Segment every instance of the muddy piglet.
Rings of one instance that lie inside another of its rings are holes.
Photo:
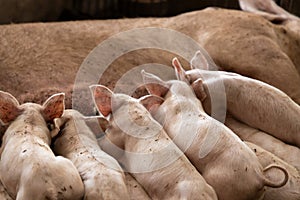
[[[152,199],[217,199],[215,192],[211,186],[207,184],[205,180],[195,168],[167,135],[160,124],[154,120],[144,106],[140,103],[144,98],[138,100],[124,94],[116,94],[103,85],[95,85],[90,87],[93,93],[96,106],[102,115],[109,118],[109,124],[106,130],[105,142],[102,143],[103,149],[112,154],[116,153],[113,151],[119,151],[117,158],[124,166],[143,187]]]
[[[264,200],[281,200],[285,199],[292,200],[296,200],[300,199],[300,175],[298,170],[273,154],[267,151],[259,146],[249,142],[245,142],[253,151],[257,156],[259,160],[263,167],[265,167],[271,164],[275,164],[284,167],[287,171],[289,175],[288,181],[287,182],[283,187],[279,188],[272,188],[266,187],[266,190]],[[274,172],[270,172],[275,174],[272,176],[277,179],[283,178],[279,176],[281,175],[280,174],[276,174],[276,171]]]
[[[192,60],[192,64],[191,65],[194,69],[185,72],[181,65],[177,59],[173,59],[173,65],[176,70],[181,72],[181,77],[186,78],[187,80],[192,86],[197,96],[203,103],[205,111],[209,113],[216,105],[213,101],[217,102],[222,97],[229,113],[233,115],[233,117],[255,128],[262,130],[287,143],[300,147],[300,106],[293,101],[289,96],[280,90],[270,85],[258,80],[253,79],[234,73],[219,71],[213,71],[200,69],[201,67],[210,65],[206,59],[198,50]],[[192,83],[198,79],[201,78],[203,82],[202,87],[198,85],[197,87]],[[223,89],[216,92],[216,88],[220,88],[223,87]]]
[[[285,143],[269,134],[257,129],[256,129],[236,120],[231,117],[227,117],[226,120],[225,125],[228,127],[237,135],[244,141],[250,142],[255,144],[261,147],[277,156],[281,159],[293,166],[298,170],[300,171],[300,150],[298,147],[291,145]]]
[[[60,156],[55,156],[50,148],[51,138],[55,136],[50,134],[47,123],[53,123],[53,119],[62,116],[64,109],[64,94],[61,93],[51,96],[42,106],[34,103],[27,103],[20,105],[18,101],[13,96],[8,93],[0,91],[0,118],[3,123],[8,124],[8,128],[4,134],[3,141],[1,148],[0,177],[3,184],[10,196],[18,200],[30,200],[34,199],[38,200],[51,199],[67,199],[71,200],[82,199],[84,192],[84,187],[79,174],[77,170],[71,161]]]
[[[208,183],[215,189],[219,199],[224,200],[250,200],[263,198],[264,192],[264,186],[274,187],[275,188],[283,186],[286,182],[288,177],[286,170],[278,166],[274,165],[263,168],[260,164],[255,154],[229,129],[223,124],[207,115],[204,111],[200,102],[195,95],[192,89],[187,83],[177,80],[173,80],[165,82],[155,75],[142,71],[144,82],[149,93],[164,98],[162,104],[158,106],[157,104],[162,102],[155,101],[145,104],[149,109],[156,120],[161,123],[168,134],[172,139],[185,154],[203,176]],[[274,181],[265,175],[270,169],[275,170],[280,174],[283,174],[283,179]],[[202,84],[200,79],[194,84]]]
[[[71,160],[76,167],[83,181],[85,188],[85,192],[84,199],[97,199],[101,200],[116,199],[129,199],[129,197],[125,183],[125,177],[122,169],[115,159],[100,149],[95,136],[85,122],[84,116],[80,113],[78,111],[69,109],[65,111],[62,117],[54,119],[55,129],[52,131],[60,131],[53,145],[53,149],[56,154],[63,156]]]

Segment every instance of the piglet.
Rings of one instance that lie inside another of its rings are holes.
[[[145,100],[143,98],[138,100],[124,94],[115,94],[105,86],[99,85],[93,85],[91,88],[98,111],[105,117],[109,117],[109,124],[106,130],[105,141],[101,143],[105,150],[111,154],[115,154],[118,159],[124,166],[143,187],[152,199],[217,199],[215,192],[211,186],[207,184],[205,180],[195,168],[167,135],[160,124],[154,120],[146,109],[140,102]],[[159,100],[155,96],[153,100]]]
[[[129,197],[125,182],[125,177],[122,169],[115,159],[100,149],[95,136],[85,122],[84,116],[76,110],[71,110],[65,110],[63,117],[54,119],[55,129],[52,131],[59,131],[59,136],[55,141],[53,147],[54,152],[71,160],[76,167],[83,181],[85,188],[85,192],[84,199],[95,199],[99,200],[118,199],[129,199]]]
[[[9,126],[3,136],[3,142],[0,151],[1,155],[0,170],[0,178],[9,195],[15,199],[20,200],[24,200],[67,199],[74,200],[82,198],[84,193],[84,187],[79,174],[77,170],[71,161],[65,158],[59,156],[55,156],[49,146],[51,142],[51,138],[55,136],[50,134],[47,123],[52,123],[54,118],[58,118],[63,114],[64,108],[64,93],[56,94],[50,97],[42,106],[34,103],[27,103],[20,105],[16,99],[8,93],[0,91],[0,118],[1,122]]]
[[[265,167],[271,164],[275,164],[284,167],[287,171],[289,175],[288,181],[287,182],[283,187],[279,188],[274,188],[266,187],[266,190],[265,195],[263,199],[266,200],[284,200],[282,199],[291,200],[296,200],[300,199],[300,175],[298,170],[294,167],[284,161],[273,154],[267,151],[259,146],[254,144],[250,142],[244,142],[246,143],[248,147],[250,147],[257,156],[262,166]],[[281,179],[280,174],[276,174],[276,172],[270,172],[275,174],[272,176],[277,179]]]
[[[203,176],[208,183],[215,189],[219,199],[224,200],[247,200],[260,199],[264,194],[264,186],[277,188],[283,186],[287,181],[288,176],[286,170],[279,166],[273,165],[263,168],[260,164],[256,156],[231,130],[221,123],[207,115],[204,111],[200,102],[195,95],[191,87],[183,81],[173,80],[165,82],[155,75],[142,71],[142,74],[146,88],[150,94],[165,98],[163,103],[158,106],[159,102],[149,102],[145,105],[150,109],[152,114],[157,121],[162,124],[167,133],[178,146],[185,154]],[[283,179],[274,181],[265,175],[271,169],[283,175]],[[200,78],[195,84],[202,84]]]
[[[225,96],[223,104],[227,105],[227,110],[235,118],[255,128],[259,129],[272,135],[283,141],[300,147],[300,106],[293,101],[290,97],[278,89],[261,81],[242,76],[238,74],[220,71],[199,70],[203,66],[207,66],[207,60],[203,59],[204,57],[199,50],[195,55],[192,61],[192,67],[198,69],[193,69],[185,72],[178,60],[175,58],[173,61],[173,65],[180,73],[182,78],[186,78],[187,80],[192,86],[197,96],[203,103],[205,111],[209,113],[212,108],[219,105],[214,104],[214,102],[218,102],[218,99]],[[203,83],[202,86],[196,86],[192,83],[200,78],[202,78]],[[217,92],[215,88],[219,88]],[[221,108],[226,110],[226,107]]]
[[[232,118],[233,117],[227,117],[225,123],[226,126],[228,127],[243,140],[246,141],[253,143],[261,147],[277,156],[281,159],[293,166],[298,170],[300,171],[300,150],[299,148],[292,145],[287,144],[276,138],[264,132],[249,126]]]

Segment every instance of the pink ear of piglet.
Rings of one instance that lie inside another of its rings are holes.
[[[6,92],[0,91],[0,122],[4,125],[6,125],[11,122],[17,117],[19,116],[22,111],[19,107],[19,103],[16,99],[15,97],[14,97],[10,94]]]
[[[206,99],[207,95],[204,88],[203,82],[201,78],[199,78],[191,84],[191,86],[193,89],[198,99],[202,102]]]
[[[65,98],[65,94],[63,93],[57,93],[59,94],[55,94],[48,98],[43,105],[43,110],[42,112],[44,117],[46,121],[52,121],[56,118],[60,118],[62,116],[65,109],[65,104],[64,100]]]
[[[143,79],[143,81],[147,90],[149,94],[155,95],[160,97],[164,97],[169,90],[169,86],[166,82],[162,80],[158,77],[152,74],[148,73],[143,70],[141,72]]]
[[[196,52],[190,62],[191,69],[196,69],[209,70],[209,65],[208,61],[204,55],[202,54],[200,50]]]
[[[159,106],[160,105],[164,102],[164,99],[162,97],[151,95],[148,95],[141,97],[139,100],[140,103],[151,113],[155,112],[156,110]]]
[[[94,102],[96,106],[98,111],[105,117],[106,117],[112,112],[111,101],[113,94],[113,92],[108,88],[102,85],[91,85],[90,88],[92,92],[94,100]]]

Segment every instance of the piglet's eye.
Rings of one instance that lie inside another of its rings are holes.
[[[47,123],[47,127],[49,130],[53,130],[54,126],[53,124],[49,123]]]

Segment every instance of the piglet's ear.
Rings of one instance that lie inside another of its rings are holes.
[[[202,54],[200,50],[198,51],[197,51],[193,57],[190,62],[191,68],[192,69],[196,69],[209,70],[209,65],[208,61],[204,55]]]
[[[239,0],[239,4],[242,10],[254,13],[261,16],[270,21],[277,21],[279,22],[284,21],[288,19],[293,19],[297,20],[299,19],[295,16],[286,11],[282,8],[276,4],[274,0]]]
[[[0,120],[3,125],[6,125],[11,122],[17,117],[21,114],[22,110],[19,107],[19,102],[10,94],[6,92],[0,91]]]
[[[97,118],[98,120],[98,122],[102,130],[105,132],[109,125],[109,122],[106,118],[101,117]]]
[[[60,131],[62,126],[66,125],[64,124],[70,119],[67,117],[61,116],[63,117],[57,118],[56,118],[52,121],[54,121],[54,127],[53,127],[51,131],[50,129],[51,136],[52,138],[56,136]]]
[[[64,98],[65,100],[65,94],[63,93],[57,93],[59,94],[55,94],[48,98],[44,104],[43,103],[43,108],[42,112],[45,119],[45,121],[49,122],[55,120],[53,119],[61,117],[64,111],[65,107]]]
[[[202,102],[206,99],[207,95],[204,88],[203,82],[201,78],[199,78],[191,84],[191,86],[193,89],[198,99]]]
[[[112,111],[111,102],[113,94],[113,92],[108,88],[102,85],[91,85],[90,88],[92,92],[94,98],[94,102],[96,106],[98,111],[105,117],[107,117]]]
[[[176,76],[178,80],[184,81],[185,82],[189,84],[189,80],[187,79],[185,70],[184,69],[178,59],[175,57],[174,59],[173,57],[172,64],[173,68],[174,66]]]
[[[155,112],[155,111],[159,106],[160,105],[164,102],[164,99],[158,96],[150,95],[146,95],[148,96],[141,97],[139,100],[139,101],[147,110],[151,112]]]
[[[164,97],[169,90],[169,87],[167,83],[162,80],[158,77],[152,74],[148,73],[143,70],[141,72],[143,79],[143,81],[147,90],[149,94],[155,95],[160,97]]]

